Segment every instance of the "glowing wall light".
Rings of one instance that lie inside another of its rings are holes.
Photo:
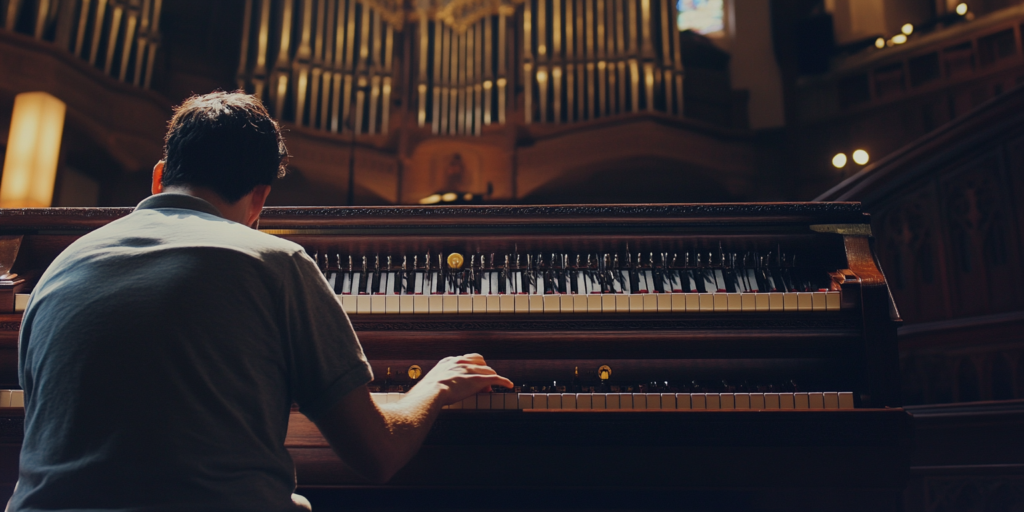
[[[847,162],[847,158],[846,154],[842,153],[837,153],[832,159],[832,165],[835,167],[840,169],[846,166]]]
[[[868,152],[862,149],[856,149],[852,154],[852,158],[855,163],[859,165],[864,165],[868,163],[870,159]]]
[[[64,102],[45,92],[29,92],[16,95],[0,188],[0,207],[7,208],[38,207],[49,207],[52,203],[55,179],[58,163],[66,106]]]
[[[905,23],[901,28],[901,31],[904,35],[909,36],[913,33],[914,29],[913,25],[909,23]]]
[[[960,3],[955,7],[955,11],[958,15],[962,16],[966,15],[969,9],[967,4],[965,3]]]

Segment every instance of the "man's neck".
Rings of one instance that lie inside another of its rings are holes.
[[[244,224],[248,216],[248,206],[246,202],[241,200],[234,203],[229,203],[223,199],[220,195],[213,191],[203,187],[194,187],[186,185],[174,185],[163,188],[163,193],[175,193],[188,195],[202,199],[208,202],[216,208],[223,218]]]

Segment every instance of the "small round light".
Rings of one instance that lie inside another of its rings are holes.
[[[881,49],[885,47],[886,46],[886,42],[884,38],[880,37],[876,39],[875,43],[875,47],[879,49]]]
[[[466,201],[472,201],[473,197],[474,196],[470,193],[466,193],[465,195],[464,193],[463,199]]]
[[[832,165],[835,167],[840,169],[846,166],[847,162],[847,156],[843,153],[837,153],[832,159]]]
[[[966,15],[968,11],[968,7],[966,3],[961,3],[956,6],[955,11],[958,15],[962,16]]]
[[[914,30],[914,26],[912,24],[908,23],[906,24],[905,24],[901,27],[901,31],[903,34],[908,36],[912,34]]]
[[[852,158],[855,163],[859,165],[864,165],[868,163],[870,158],[868,152],[862,149],[857,149],[852,154]]]
[[[454,192],[449,192],[442,195],[441,196],[441,200],[445,202],[453,202],[458,199],[458,195]]]
[[[438,194],[433,194],[419,200],[419,204],[435,204],[441,201],[441,196]]]
[[[892,37],[892,42],[897,45],[899,45],[903,44],[907,42],[907,36],[903,34],[898,34]]]

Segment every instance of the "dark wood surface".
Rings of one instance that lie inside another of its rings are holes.
[[[387,486],[365,486],[334,456],[312,424],[295,412],[287,442],[296,462],[300,485],[325,500],[375,500],[369,508],[388,509],[397,496],[442,507],[444,491],[515,496],[505,508],[526,507],[539,496],[571,496],[585,508],[600,508],[600,501],[684,493],[697,502],[715,495],[762,509],[779,496],[791,495],[786,503],[804,503],[807,496],[822,497],[810,509],[890,509],[909,474],[910,419],[900,408],[894,333],[899,320],[867,237],[811,230],[813,224],[863,225],[869,221],[856,203],[495,207],[268,208],[260,228],[303,245],[310,254],[411,254],[459,252],[610,252],[703,249],[796,251],[806,266],[830,275],[842,288],[842,310],[829,312],[612,314],[606,315],[354,315],[354,324],[381,385],[389,367],[395,384],[402,384],[406,366],[419,363],[426,371],[442,356],[471,351],[484,353],[495,368],[520,382],[569,381],[579,367],[581,380],[591,379],[599,364],[611,364],[618,380],[687,382],[691,379],[786,382],[790,379],[854,393],[858,409],[851,411],[444,411],[420,455]],[[55,209],[51,210],[0,210],[0,233],[24,235],[15,271],[43,270],[75,238],[129,212],[125,209]],[[16,383],[18,314],[0,315],[0,383]],[[480,471],[473,462],[490,460],[496,472]],[[857,496],[846,501],[826,497]]]

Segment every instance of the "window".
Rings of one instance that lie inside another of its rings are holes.
[[[678,19],[677,23],[679,31],[690,30],[705,35],[723,31],[724,0],[677,0]]]

